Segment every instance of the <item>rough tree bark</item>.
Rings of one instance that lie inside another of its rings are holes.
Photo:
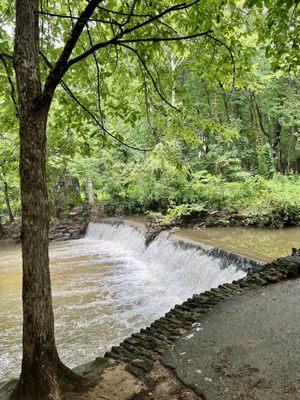
[[[4,181],[4,192],[6,205],[7,209],[7,214],[8,212],[9,219],[11,223],[14,222],[14,217],[11,209],[8,190],[8,185],[6,181]]]
[[[39,41],[38,0],[16,0],[16,22],[14,64],[16,75],[19,100],[20,126],[20,169],[22,216],[22,228],[23,284],[23,350],[22,369],[20,379],[12,398],[27,400],[59,399],[62,383],[72,379],[74,374],[61,363],[56,348],[54,334],[54,323],[52,303],[48,251],[49,209],[47,188],[45,175],[46,167],[46,124],[51,98],[44,99],[42,95],[39,65]]]

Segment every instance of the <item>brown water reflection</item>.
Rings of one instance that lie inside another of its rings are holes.
[[[161,301],[164,289],[157,284],[157,292],[158,298],[151,298],[151,289],[155,284],[153,277],[148,275],[142,263],[135,262],[126,251],[119,251],[113,248],[107,243],[102,244],[97,241],[83,239],[78,241],[51,244],[51,270],[57,344],[62,358],[68,365],[73,366],[89,361],[102,354],[113,345],[119,343],[122,339],[158,317],[163,312],[179,299],[170,297],[165,302]],[[21,260],[20,247],[15,245],[0,246],[0,382],[18,375],[21,361],[21,328],[22,324],[21,309]]]
[[[220,227],[216,228],[210,228],[194,230],[195,229],[183,229],[175,234],[180,236],[206,244],[214,246],[259,260],[267,262],[271,261],[277,258],[291,254],[292,247],[300,248],[300,228],[296,227],[281,229],[269,229],[234,227]]]

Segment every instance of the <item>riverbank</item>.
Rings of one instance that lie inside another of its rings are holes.
[[[160,182],[160,173],[150,185],[143,186],[143,181],[140,180],[133,182],[120,193],[120,189],[108,192],[103,202],[105,210],[109,215],[138,214],[157,212],[164,214],[169,223],[180,219],[182,223],[192,223],[202,227],[219,226],[250,226],[276,228],[300,225],[300,179],[298,175],[285,175],[275,174],[271,180],[259,175],[244,174],[229,176],[211,174],[206,171],[196,171],[184,179],[172,184],[172,178],[177,178],[177,175],[169,176],[167,180]],[[101,198],[104,199],[103,193]]]
[[[88,222],[89,221],[83,221],[67,219],[68,220],[62,220],[56,221],[50,224],[49,235],[49,241],[61,241],[73,239],[79,239],[85,234]],[[3,234],[0,238],[0,244],[18,243],[21,242],[21,220],[17,220],[9,225],[5,225]]]

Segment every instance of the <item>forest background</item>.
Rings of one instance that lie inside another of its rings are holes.
[[[274,2],[274,9],[265,14],[262,4],[250,13],[242,7],[243,2],[229,2],[222,8],[219,1],[211,1],[209,6],[203,6],[203,12],[210,15],[214,30],[214,38],[207,36],[188,41],[169,43],[159,42],[151,44],[151,52],[143,43],[135,45],[134,52],[130,44],[118,47],[115,51],[106,51],[100,62],[98,54],[84,60],[70,71],[65,80],[66,87],[59,87],[51,109],[48,126],[47,177],[52,220],[66,218],[74,205],[105,201],[106,212],[111,215],[145,213],[152,211],[167,213],[170,220],[204,210],[257,216],[248,223],[265,226],[299,225],[300,219],[300,147],[299,143],[300,109],[300,82],[297,68],[299,55],[299,12],[295,6],[287,8],[285,2]],[[13,12],[1,1],[0,49],[2,54],[0,60],[0,110],[0,226],[20,216],[18,114],[12,62],[4,56],[11,48],[10,22]],[[52,59],[58,54],[60,24],[71,24],[73,20],[56,18],[57,25],[53,25],[54,16],[44,14],[42,30],[48,46],[52,45]],[[175,32],[180,22],[174,21],[164,28]],[[224,217],[218,223],[226,225],[229,221]]]

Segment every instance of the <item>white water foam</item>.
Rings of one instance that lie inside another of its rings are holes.
[[[194,294],[242,277],[247,274],[232,263],[225,269],[221,258],[211,257],[199,248],[181,245],[164,231],[145,249],[143,232],[125,223],[90,223],[85,239],[50,244],[50,255],[55,321],[56,340],[60,356],[67,365],[72,367],[92,360],[123,340],[131,334],[148,325],[175,305],[182,302]],[[20,249],[16,246],[10,249],[0,249],[0,381],[16,377],[19,371],[21,362],[21,282]]]
[[[116,222],[108,223],[90,223],[87,232],[86,238],[96,238],[102,240],[112,241],[127,250],[132,252],[135,257],[141,262],[146,265],[149,273],[159,282],[164,282],[164,285],[168,287],[168,291],[175,293],[182,300],[190,295],[208,290],[221,284],[242,278],[247,274],[242,270],[233,262],[229,263],[225,269],[223,266],[223,261],[221,257],[215,257],[208,255],[198,246],[191,247],[186,246],[182,246],[181,242],[173,239],[171,235],[165,232],[160,233],[155,240],[151,242],[149,246],[145,247],[143,233],[133,226],[125,223]]]

